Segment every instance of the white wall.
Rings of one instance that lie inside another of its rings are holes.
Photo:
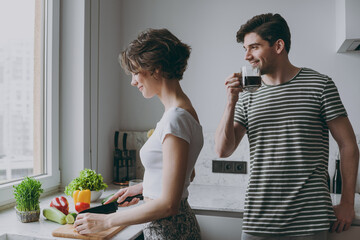
[[[96,131],[98,138],[96,147],[97,157],[97,170],[102,173],[106,181],[110,182],[112,178],[112,166],[113,134],[114,130],[134,130],[141,131],[153,128],[162,115],[163,107],[158,99],[145,100],[139,91],[130,85],[130,76],[125,75],[117,61],[118,54],[136,37],[138,33],[148,28],[167,28],[183,41],[192,47],[188,68],[181,83],[184,90],[190,98],[198,113],[205,132],[214,132],[222,115],[226,99],[224,85],[224,79],[233,72],[237,72],[244,61],[244,52],[241,45],[236,42],[236,32],[243,23],[254,15],[270,12],[279,13],[288,21],[292,35],[292,45],[290,53],[290,60],[298,67],[309,67],[332,77],[338,87],[342,99],[356,133],[360,133],[360,114],[358,105],[360,101],[360,53],[350,53],[340,54],[336,53],[336,31],[335,0],[271,0],[228,0],[224,1],[218,0],[108,0],[99,2],[99,19],[98,52],[99,56],[97,96],[89,96],[98,98],[97,107],[98,115]]]
[[[309,67],[332,77],[338,87],[340,94],[356,133],[360,133],[360,113],[357,108],[360,101],[360,53],[350,53],[340,54],[336,53],[336,17],[335,0],[320,0],[316,1],[308,0],[269,0],[229,0],[225,1],[215,0],[186,0],[180,1],[170,0],[123,0],[120,5],[116,5],[116,11],[112,8],[115,1],[101,2],[102,9],[112,9],[101,17],[101,20],[108,19],[112,13],[116,12],[116,21],[106,21],[106,32],[100,36],[104,41],[101,45],[108,50],[107,54],[112,58],[142,31],[147,28],[167,28],[183,41],[192,47],[188,68],[181,83],[184,90],[190,98],[198,113],[205,132],[214,132],[223,112],[226,98],[223,81],[230,74],[237,71],[244,62],[244,54],[241,44],[236,43],[236,33],[240,26],[253,16],[258,14],[271,12],[280,14],[287,20],[292,36],[292,45],[290,53],[290,60],[298,67]],[[105,107],[112,97],[118,101],[116,109],[112,114],[116,119],[112,126],[100,123],[103,129],[112,129],[114,125],[119,129],[140,131],[149,129],[155,126],[163,111],[161,103],[157,99],[145,100],[135,87],[130,86],[130,76],[125,75],[116,64],[110,69],[107,64],[100,64],[107,70],[102,73],[119,79],[120,83],[116,85],[119,96],[113,97],[107,96],[108,101],[104,101],[100,108]],[[103,138],[109,142],[111,138],[111,133],[104,132]],[[119,41],[110,45],[106,39],[111,39],[115,36]],[[104,150],[111,153],[109,147],[105,145],[100,146]],[[332,174],[334,164],[330,161],[330,174]],[[330,157],[333,158],[336,151],[332,148]],[[333,148],[337,146],[332,144]]]
[[[59,162],[61,173],[61,177],[62,185],[66,185],[74,178],[78,176],[79,171],[88,166],[86,163],[87,155],[85,152],[85,132],[85,106],[87,103],[85,97],[85,54],[84,44],[85,38],[85,17],[84,0],[78,1],[64,0],[60,2],[61,6],[60,17],[60,70],[59,83],[60,87],[59,91],[60,101],[60,141],[59,152],[60,150]]]
[[[360,133],[360,113],[356,103],[360,103],[360,97],[358,93],[360,89],[360,53],[337,54],[335,36],[335,0],[320,0],[316,1],[308,0],[274,0],[270,1],[264,0],[223,1],[217,0],[185,0],[181,1],[157,0],[123,0],[120,12],[122,22],[115,26],[121,31],[122,47],[134,39],[139,32],[147,28],[167,28],[185,42],[192,46],[192,52],[187,70],[182,81],[182,85],[185,91],[189,96],[198,112],[205,131],[215,130],[222,114],[225,102],[224,79],[233,72],[239,71],[240,65],[244,63],[242,46],[236,42],[236,33],[242,23],[255,15],[270,12],[279,13],[287,20],[292,34],[292,47],[290,53],[290,59],[296,66],[313,68],[332,77],[337,85],[354,127]],[[138,130],[144,130],[154,126],[161,113],[157,108],[161,108],[159,102],[148,103],[137,90],[130,86],[130,77],[125,75],[121,72],[120,78],[121,82],[122,102],[120,106],[123,114],[119,121],[119,128]],[[123,104],[127,99],[131,104]],[[153,111],[148,111],[150,106]]]

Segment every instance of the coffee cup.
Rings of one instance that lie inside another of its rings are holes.
[[[250,92],[255,92],[261,85],[261,74],[259,68],[250,66],[243,66],[242,69],[241,73],[242,73],[241,85],[244,90]]]

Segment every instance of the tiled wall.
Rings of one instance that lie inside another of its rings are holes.
[[[119,140],[118,145],[121,150],[123,145],[122,139],[123,141],[123,135],[125,132],[127,133],[127,137],[126,146],[128,150],[136,150],[136,177],[140,179],[144,178],[143,177],[144,169],[141,163],[139,155],[139,151],[143,144],[146,142],[147,138],[147,132],[132,131],[119,131]]]
[[[245,187],[247,184],[249,174],[232,174],[216,173],[212,173],[212,160],[219,160],[215,152],[215,144],[214,140],[215,132],[205,132],[204,135],[204,145],[202,150],[200,154],[195,168],[196,172],[196,176],[193,183],[199,184],[203,184],[231,186],[238,186]],[[229,157],[225,160],[242,161],[246,161],[248,166],[247,167],[249,172],[249,145],[247,139],[244,139],[234,153]]]
[[[249,174],[234,174],[212,173],[212,160],[218,159],[214,149],[214,132],[204,132],[204,145],[195,167],[196,172],[196,176],[193,183],[198,184],[213,185],[246,187],[249,178]],[[249,172],[249,145],[246,136],[245,137],[231,157],[226,158],[227,160],[242,161],[247,161],[248,166],[247,167]],[[128,132],[127,144],[127,148],[139,150],[146,141],[147,139],[147,132]],[[335,159],[338,152],[336,143],[331,137],[330,146],[329,174],[332,180],[335,169]],[[136,163],[137,165],[137,178],[142,178],[144,170],[140,160],[138,150]],[[119,137],[119,146],[122,146],[122,136],[124,132],[121,130]],[[360,170],[358,176],[357,192],[360,192]],[[360,144],[360,135],[357,134],[358,144]]]

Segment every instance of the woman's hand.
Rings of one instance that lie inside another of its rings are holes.
[[[117,199],[117,202],[120,203],[124,201],[127,197],[134,196],[142,193],[143,188],[142,187],[142,183],[129,187],[121,189],[110,198],[103,204],[105,204],[109,203],[116,199]],[[141,200],[138,198],[134,198],[129,202],[127,202],[127,201],[122,204],[118,205],[121,207],[124,207],[136,204]]]
[[[238,96],[241,91],[242,93],[242,88],[240,79],[241,79],[242,76],[241,73],[234,73],[225,79],[225,84],[227,92],[228,100],[229,103],[234,104],[238,101],[239,96]]]
[[[110,215],[102,214],[85,213],[83,214],[79,214],[76,219],[74,223],[75,230],[80,234],[86,234],[98,232],[111,228],[110,224],[108,222],[108,216]]]

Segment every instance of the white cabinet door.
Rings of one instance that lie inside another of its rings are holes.
[[[219,216],[199,215],[195,215],[199,223],[201,231],[202,240],[240,240],[241,238],[242,225],[243,221],[242,218],[225,217]],[[340,234],[336,233],[329,233],[328,240],[360,240],[360,226],[352,226],[349,230],[341,233]]]
[[[199,223],[201,232],[202,240],[237,240],[241,239],[242,223],[243,222],[241,218],[225,217],[216,216],[200,215],[195,215]]]
[[[340,233],[330,233],[328,237],[328,240],[356,240],[360,239],[360,226],[351,226],[351,228],[347,231]]]

